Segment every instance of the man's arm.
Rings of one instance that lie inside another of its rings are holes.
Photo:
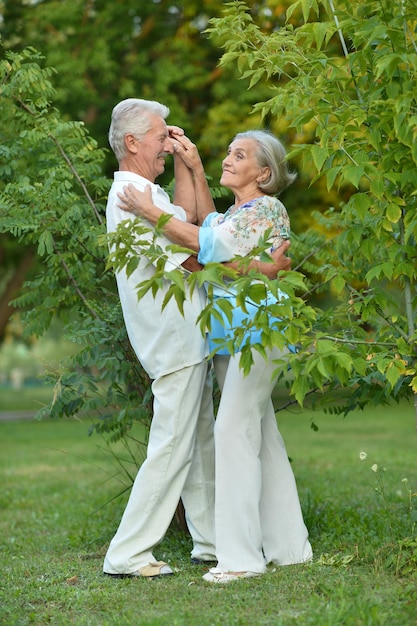
[[[197,219],[196,204],[196,198],[192,171],[189,168],[181,157],[177,152],[178,141],[184,136],[183,130],[175,126],[168,126],[169,136],[173,140],[174,152],[174,177],[175,181],[174,186],[173,203],[184,208],[187,218],[187,222],[195,224]]]
[[[181,158],[193,177],[196,202],[197,220],[197,224],[201,225],[205,218],[208,214],[216,211],[213,199],[208,185],[203,166],[197,147],[185,135],[176,138],[176,143],[174,147],[176,155]]]
[[[291,269],[291,260],[285,255],[290,246],[290,241],[285,241],[278,249],[271,253],[271,258],[274,259],[270,262],[264,262],[253,259],[248,266],[242,266],[242,263],[236,262],[226,262],[222,264],[226,267],[229,267],[236,270],[239,274],[246,274],[251,270],[255,270],[263,274],[271,280],[277,278],[279,271]],[[202,270],[204,266],[200,264],[195,256],[191,256],[181,265],[187,270],[191,272]]]
[[[251,270],[255,270],[260,273],[264,274],[267,278],[272,280],[277,278],[278,272],[284,270],[286,271],[291,269],[291,259],[285,255],[290,246],[290,241],[285,241],[281,246],[270,254],[272,261],[264,262],[256,259],[252,259],[249,265],[242,267],[242,263],[238,262],[228,262],[223,264],[226,266],[236,270],[242,274],[246,274]]]
[[[204,269],[203,265],[199,263],[196,256],[190,256],[181,264],[184,269],[185,269],[191,273]]]
[[[187,222],[194,224],[197,222],[197,209],[196,196],[194,182],[192,173],[181,158],[181,157],[174,153],[174,172],[175,182],[173,198],[173,203],[180,206],[185,210],[187,218]]]

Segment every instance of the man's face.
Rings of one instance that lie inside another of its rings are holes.
[[[174,153],[173,142],[169,136],[167,126],[164,119],[159,116],[154,116],[150,119],[151,123],[151,128],[143,137],[137,145],[137,154],[136,156],[138,169],[141,175],[152,182],[160,175],[164,172],[166,155]]]

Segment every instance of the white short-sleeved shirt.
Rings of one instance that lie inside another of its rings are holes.
[[[207,340],[202,334],[196,319],[207,302],[204,288],[194,290],[193,297],[189,296],[184,304],[184,317],[180,312],[174,299],[170,300],[166,307],[162,310],[162,303],[170,283],[166,281],[166,289],[162,288],[158,290],[155,296],[149,291],[138,301],[136,287],[140,283],[152,277],[155,268],[146,257],[141,257],[139,265],[128,278],[124,270],[116,273],[117,285],[125,323],[130,342],[139,360],[151,379],[155,379],[183,368],[201,362],[208,354]],[[164,211],[173,215],[183,221],[187,221],[184,209],[171,203],[169,197],[161,187],[138,175],[127,171],[116,171],[114,175],[114,180],[108,196],[106,212],[107,232],[113,232],[122,221],[137,219],[134,215],[124,211],[118,207],[119,200],[117,193],[122,192],[125,185],[134,184],[140,191],[144,191],[147,185],[151,185],[154,204]],[[158,237],[157,243],[165,252],[170,263],[175,267],[179,267],[189,256],[185,253],[171,253],[165,248],[173,243],[164,237]]]

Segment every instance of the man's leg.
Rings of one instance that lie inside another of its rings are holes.
[[[140,469],[133,485],[129,500],[116,533],[109,546],[104,563],[104,572],[113,574],[124,573],[133,573],[149,563],[155,561],[152,550],[163,538],[175,513],[192,462],[201,400],[206,380],[207,365],[205,362],[178,371],[154,381],[152,388],[154,395],[154,413],[149,438],[147,457]]]
[[[215,561],[214,497],[214,431],[213,394],[212,376],[210,371],[206,378],[198,421],[193,460],[182,495],[182,499],[185,510],[187,524],[193,540],[193,549],[190,557],[203,561]]]

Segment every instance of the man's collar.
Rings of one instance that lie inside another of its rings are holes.
[[[114,172],[114,180],[117,181],[135,182],[139,184],[144,187],[147,185],[151,185],[151,187],[155,190],[161,189],[159,185],[140,175],[130,171],[126,170],[119,170]]]

